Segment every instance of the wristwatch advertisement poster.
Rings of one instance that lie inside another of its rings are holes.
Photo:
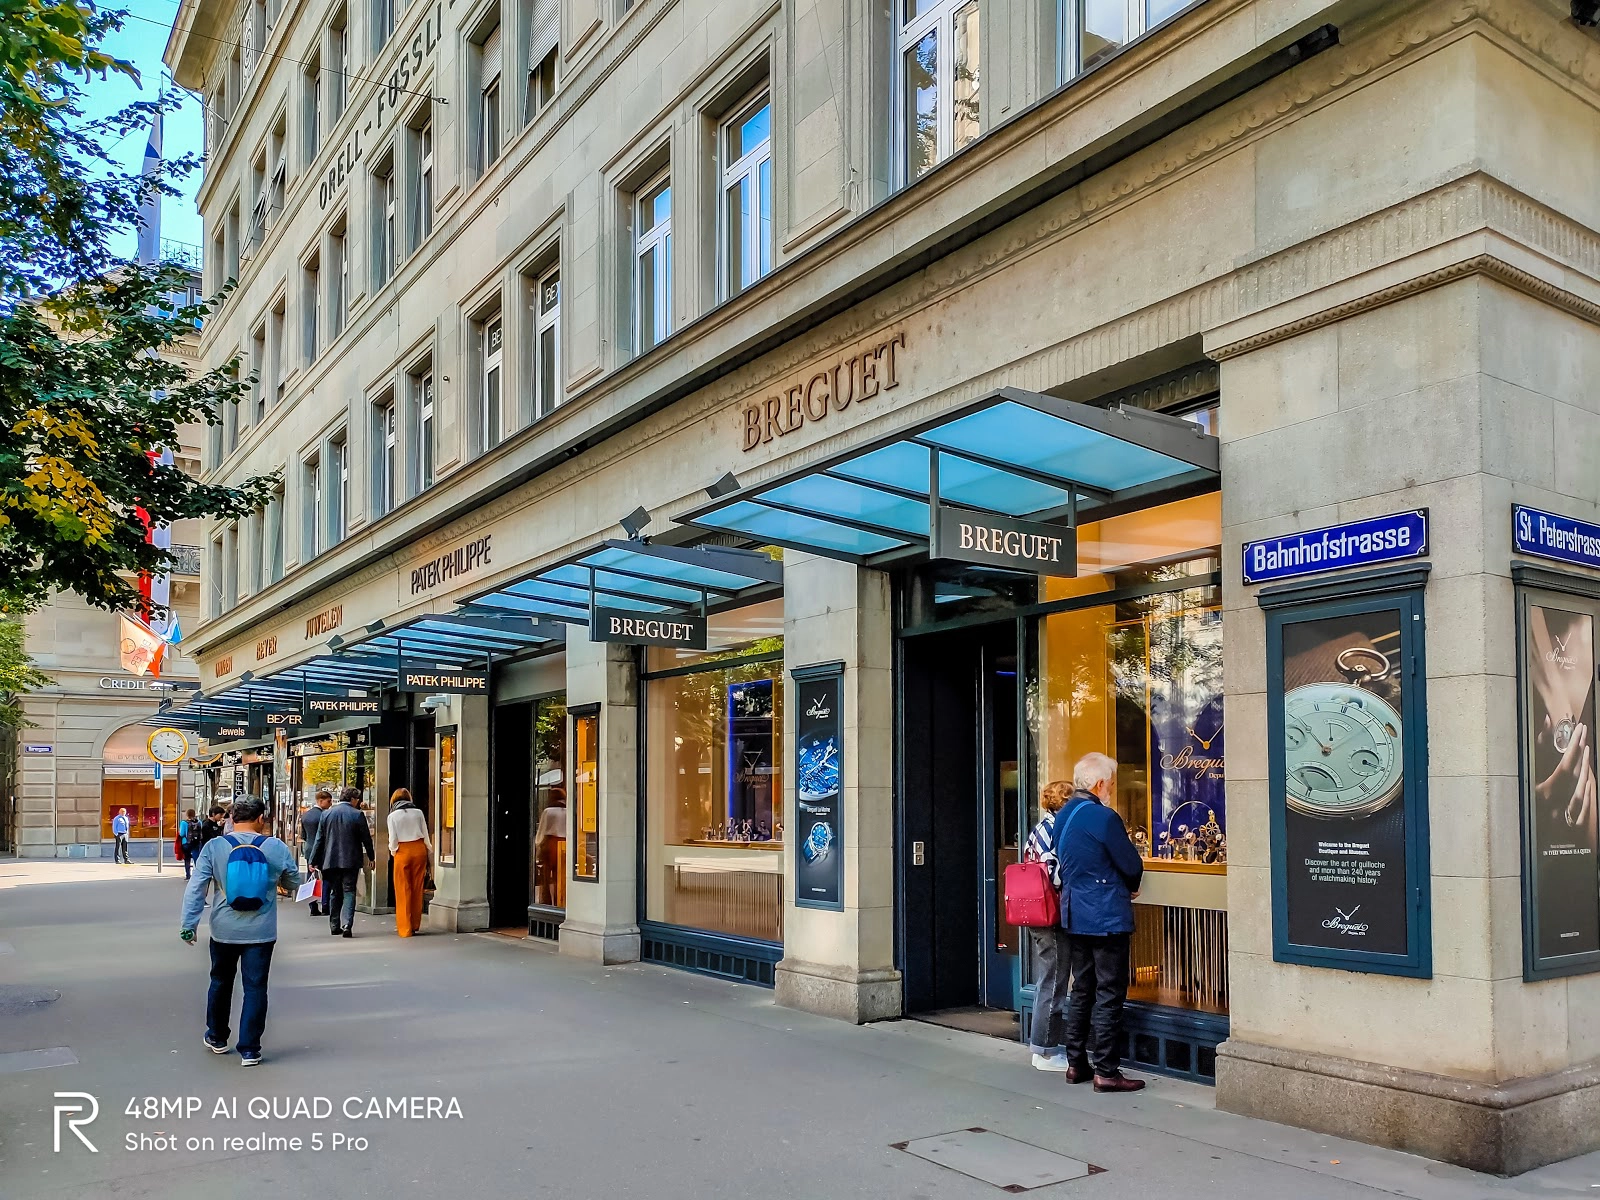
[[[1523,686],[1523,798],[1525,829],[1528,964],[1535,974],[1554,973],[1571,964],[1600,957],[1600,876],[1597,872],[1595,697],[1596,678],[1595,617],[1592,601],[1546,593],[1523,597],[1521,659]]]
[[[795,903],[802,907],[842,908],[843,855],[842,834],[843,730],[841,696],[844,666],[833,662],[819,667],[800,668],[793,671],[796,705],[795,774]]]
[[[1312,620],[1285,622],[1282,631],[1282,790],[1287,931],[1288,943],[1301,947],[1391,955],[1408,954],[1411,887],[1408,879],[1405,780],[1404,677],[1399,608],[1381,608]]]

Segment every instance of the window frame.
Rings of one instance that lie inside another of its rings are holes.
[[[503,310],[497,308],[486,313],[477,321],[478,359],[476,430],[479,453],[488,453],[508,437],[505,400],[505,322]],[[498,331],[498,345],[493,344],[492,335]]]
[[[672,305],[672,181],[670,166],[652,176],[630,196],[632,208],[632,261],[630,266],[632,298],[633,349],[636,355],[647,353],[668,339],[673,332]],[[643,301],[644,293],[643,273],[646,256],[653,250],[659,251],[657,258],[658,265],[651,282],[656,329],[652,329],[650,342],[645,341]],[[643,226],[647,202],[664,191],[667,195],[668,216],[646,230]]]
[[[304,459],[302,464],[305,505],[302,534],[303,538],[302,561],[308,562],[316,558],[324,548],[322,544],[324,516],[323,511],[323,464],[320,449]]]
[[[397,154],[392,144],[380,158],[372,174],[374,186],[374,208],[378,215],[374,249],[375,273],[375,290],[384,287],[395,275],[402,261],[400,220],[402,216]]]
[[[470,57],[476,59],[479,70],[476,111],[476,168],[479,175],[486,173],[498,159],[503,148],[504,52],[503,26],[497,12],[482,36],[474,40],[475,54]]]
[[[716,148],[719,167],[717,211],[717,293],[719,301],[730,299],[761,280],[772,271],[774,253],[772,204],[775,185],[771,126],[772,98],[770,87],[764,82],[730,110],[731,115],[718,123]],[[768,112],[768,133],[761,145],[730,161],[729,138],[739,126],[763,108]],[[735,187],[747,181],[756,199],[758,211],[748,230],[735,230],[729,212],[729,197]],[[734,264],[731,248],[736,235],[744,242],[743,254],[757,263],[759,268],[747,284],[733,278]],[[765,165],[767,174],[767,238],[761,238],[761,169]],[[764,250],[766,259],[764,268],[759,267]]]
[[[398,400],[390,391],[376,406],[375,430],[377,435],[375,462],[377,473],[375,496],[380,516],[387,515],[397,507],[399,500],[398,481],[399,465]]]
[[[347,430],[341,429],[328,439],[328,457],[332,459],[330,466],[336,466],[337,472],[330,498],[336,501],[337,507],[328,511],[328,544],[330,548],[342,542],[347,535],[349,514],[349,443]]]
[[[565,400],[561,369],[562,356],[561,337],[561,266],[559,259],[534,278],[533,315],[534,332],[533,349],[533,419],[538,420],[555,412]],[[552,361],[550,373],[552,396],[546,396],[544,387],[546,360],[545,332],[551,332]],[[546,313],[544,303],[545,288],[552,278],[556,291],[553,309]]]
[[[891,73],[891,107],[894,151],[892,177],[897,188],[907,187],[963,149],[982,137],[981,68],[982,0],[933,0],[926,10],[909,19],[903,17],[908,0],[893,0],[894,54]],[[910,130],[908,125],[906,57],[909,51],[933,31],[936,41],[935,90],[936,120],[934,157],[921,172],[913,177],[910,166]],[[960,146],[954,145],[955,17],[971,5],[979,17],[979,130],[972,140]],[[1064,4],[1076,4],[1083,0],[1060,0]]]
[[[410,190],[411,226],[406,255],[416,254],[431,235],[433,223],[433,209],[435,201],[435,160],[434,129],[431,113],[410,129],[415,166],[415,174]]]
[[[431,488],[436,481],[436,434],[437,400],[434,368],[431,361],[425,361],[408,374],[408,389],[412,392],[411,403],[416,416],[415,479],[418,494]]]

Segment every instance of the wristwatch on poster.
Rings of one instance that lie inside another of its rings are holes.
[[[1388,679],[1395,669],[1388,656],[1372,647],[1351,647],[1338,654],[1337,666],[1348,682],[1320,682],[1299,686],[1284,695],[1286,770],[1286,802],[1291,810],[1315,818],[1359,818],[1381,811],[1400,791],[1404,777],[1400,715],[1388,701],[1368,685]]]

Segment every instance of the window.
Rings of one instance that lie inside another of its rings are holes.
[[[236,197],[229,211],[226,227],[226,263],[225,278],[238,279],[240,269],[240,202]]]
[[[247,258],[259,246],[264,237],[268,220],[269,197],[266,148],[263,144],[252,162],[249,175],[250,187],[249,196],[253,197],[250,223],[244,241],[244,251]]]
[[[902,182],[913,182],[929,168],[973,141],[980,132],[979,43],[979,0],[898,0],[901,10],[899,53],[900,130],[904,147],[901,165]]]
[[[329,262],[328,333],[330,340],[338,337],[344,328],[347,312],[349,289],[349,273],[348,246],[345,219],[340,216],[329,239]]]
[[[560,269],[556,268],[549,271],[537,281],[536,304],[535,375],[537,392],[535,415],[541,417],[549,414],[561,403],[560,348]]]
[[[262,590],[264,574],[262,568],[264,553],[263,519],[264,509],[257,509],[248,519],[248,528],[242,531],[239,547],[239,558],[241,562],[241,584],[248,587],[247,595],[254,595]]]
[[[349,484],[349,465],[348,440],[342,431],[328,442],[328,458],[327,528],[328,544],[333,545],[343,540],[347,531]]]
[[[281,298],[271,315],[269,352],[270,356],[270,381],[271,387],[269,393],[272,403],[277,404],[283,401],[286,389],[283,346],[285,338],[286,316],[286,301]]]
[[[268,183],[269,203],[268,224],[273,223],[285,205],[287,177],[287,116],[285,112],[280,112],[269,138],[267,160],[271,175]]]
[[[412,447],[413,477],[418,492],[429,489],[434,484],[435,464],[435,399],[433,370],[430,365],[415,371],[409,377],[411,396],[411,418],[409,424],[414,433],[414,442]]]
[[[441,865],[454,865],[456,858],[457,730],[454,726],[439,730],[439,811],[436,825],[438,841],[438,860]]]
[[[413,160],[415,168],[414,185],[411,195],[411,235],[409,251],[414,253],[431,232],[434,197],[434,180],[433,131],[430,119],[411,132]]]
[[[261,515],[262,551],[260,581],[260,586],[264,588],[282,579],[284,571],[283,493],[281,489],[272,495]]]
[[[397,501],[398,434],[396,406],[391,393],[376,409],[375,434],[376,453],[375,472],[375,499],[378,516],[393,510]]]
[[[734,117],[723,125],[719,136],[722,171],[722,243],[723,265],[720,292],[725,299],[736,294],[770,272],[772,248],[772,163],[769,97],[764,93],[740,109]]]
[[[240,583],[240,526],[235,522],[225,529],[221,540],[222,546],[222,611],[228,611],[236,607],[239,599]]]
[[[374,206],[378,215],[374,248],[374,278],[376,287],[382,287],[389,280],[399,260],[398,219],[398,189],[394,166],[394,156],[392,152],[384,156],[374,174]]]
[[[319,351],[319,338],[321,322],[321,287],[320,256],[314,255],[302,267],[302,293],[301,306],[304,320],[303,333],[304,361],[308,365],[315,360]]]
[[[531,34],[528,63],[529,71],[525,101],[524,121],[531,121],[554,97],[558,81],[559,58],[560,10],[559,0],[533,0],[530,22]]]
[[[503,321],[498,313],[480,323],[478,333],[478,353],[481,364],[479,384],[479,423],[476,431],[478,446],[483,452],[491,449],[500,441],[504,431],[502,368]]]
[[[211,540],[209,559],[204,577],[210,585],[206,592],[208,614],[212,616],[221,615],[229,606],[226,593],[227,561],[224,540],[224,536],[219,534]]]
[[[252,424],[259,424],[263,421],[267,407],[267,397],[270,386],[270,373],[266,355],[267,335],[267,326],[264,321],[251,336],[251,367],[255,374]],[[237,446],[237,427],[230,441],[230,450]]]
[[[324,518],[323,475],[320,457],[315,456],[305,461],[303,469],[303,495],[302,562],[308,562],[320,553]]]
[[[501,31],[498,22],[484,38],[479,49],[480,71],[478,118],[478,169],[485,171],[497,158],[500,150],[501,88]]]
[[[1195,0],[1135,0],[1131,4],[1124,0],[1063,0],[1060,24],[1062,39],[1060,54],[1062,82],[1092,68],[1118,52],[1130,40],[1188,7]]]
[[[568,826],[567,788],[567,712],[563,696],[557,695],[537,700],[531,705],[533,762],[530,860],[532,864],[528,901],[531,906],[564,909],[566,903]]]
[[[598,764],[599,714],[591,711],[573,715],[573,782],[576,788],[573,833],[576,843],[573,855],[573,879],[594,881],[598,879]]]
[[[322,128],[323,84],[320,55],[313,55],[306,68],[304,100],[304,118],[305,162],[308,167],[313,163],[319,153]]]
[[[405,0],[371,0],[372,4],[373,49],[375,53],[381,50],[395,31],[397,8]]]
[[[671,190],[669,177],[664,175],[639,191],[636,203],[635,268],[634,293],[635,315],[635,345],[638,353],[646,352],[665,339],[671,331]]]
[[[350,70],[348,19],[345,10],[339,9],[330,23],[328,42],[329,51],[328,97],[331,121],[337,121],[345,111],[348,101],[348,81]]]

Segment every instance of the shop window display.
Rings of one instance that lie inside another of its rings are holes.
[[[437,846],[438,861],[442,864],[451,865],[455,864],[456,844],[457,757],[456,752],[457,734],[455,728],[439,732],[439,760]]]
[[[539,700],[534,707],[534,770],[530,852],[531,904],[565,909],[568,860],[567,833],[568,829],[566,739],[567,710],[562,697]]]
[[[576,843],[573,852],[573,879],[596,881],[599,877],[599,863],[598,796],[600,783],[598,769],[599,747],[599,715],[592,711],[573,717],[573,780],[576,788],[575,835]]]

